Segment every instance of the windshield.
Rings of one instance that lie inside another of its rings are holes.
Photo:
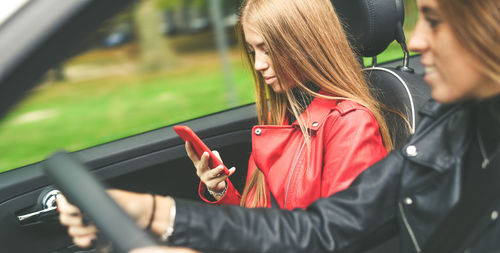
[[[9,18],[18,10],[23,6],[30,0],[10,0],[8,1],[4,1],[0,2],[0,25],[2,24]]]

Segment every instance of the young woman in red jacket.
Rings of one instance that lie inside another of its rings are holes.
[[[392,148],[391,140],[378,103],[371,95],[360,68],[330,1],[326,0],[304,1],[277,1],[247,0],[243,5],[238,28],[249,63],[252,68],[257,95],[256,100],[259,124],[252,129],[252,152],[249,162],[246,185],[242,195],[237,191],[228,178],[236,170],[231,167],[229,175],[223,175],[222,167],[208,168],[208,153],[199,158],[186,142],[186,148],[201,180],[199,190],[200,197],[207,202],[239,205],[247,207],[271,207],[271,193],[281,209],[304,208],[317,199],[331,195],[348,187],[362,171],[385,156]]]

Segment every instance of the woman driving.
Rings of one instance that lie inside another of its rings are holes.
[[[426,69],[425,79],[431,87],[433,99],[421,111],[421,122],[412,138],[401,151],[394,151],[382,160],[364,171],[346,190],[314,202],[304,210],[248,209],[231,206],[208,206],[169,197],[162,197],[157,200],[162,204],[153,223],[153,232],[166,237],[173,244],[197,249],[224,252],[359,252],[399,233],[402,252],[494,252],[500,250],[500,224],[497,219],[500,209],[500,193],[498,181],[500,175],[500,50],[500,0],[418,0],[419,19],[409,45],[412,50],[422,53],[422,63]],[[95,227],[83,225],[79,210],[60,198],[61,223],[70,227],[70,234],[78,245],[87,246],[95,234]],[[110,193],[128,213],[139,221],[149,219],[152,211],[148,208],[134,208],[134,204],[150,202],[150,195],[119,191]],[[159,250],[170,252],[168,248],[157,248],[140,251]]]

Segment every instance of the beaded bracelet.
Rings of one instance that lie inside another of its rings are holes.
[[[146,231],[150,231],[151,229],[151,227],[155,217],[156,207],[156,200],[155,196],[157,196],[153,193],[151,193],[152,199],[153,197],[152,210],[151,215],[147,226],[146,229]]]
[[[227,186],[228,184],[226,183],[224,188],[223,191],[219,192],[214,192],[207,188],[207,189],[209,193],[210,194],[215,197],[220,197],[224,196],[227,190]]]

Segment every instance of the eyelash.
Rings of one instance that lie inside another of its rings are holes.
[[[255,56],[255,51],[249,51],[249,53],[251,56]],[[269,55],[269,51],[265,51],[265,53],[264,51],[265,55]]]
[[[427,23],[428,23],[431,28],[435,28],[437,26],[441,23],[441,20],[437,19],[430,18],[426,18]]]

